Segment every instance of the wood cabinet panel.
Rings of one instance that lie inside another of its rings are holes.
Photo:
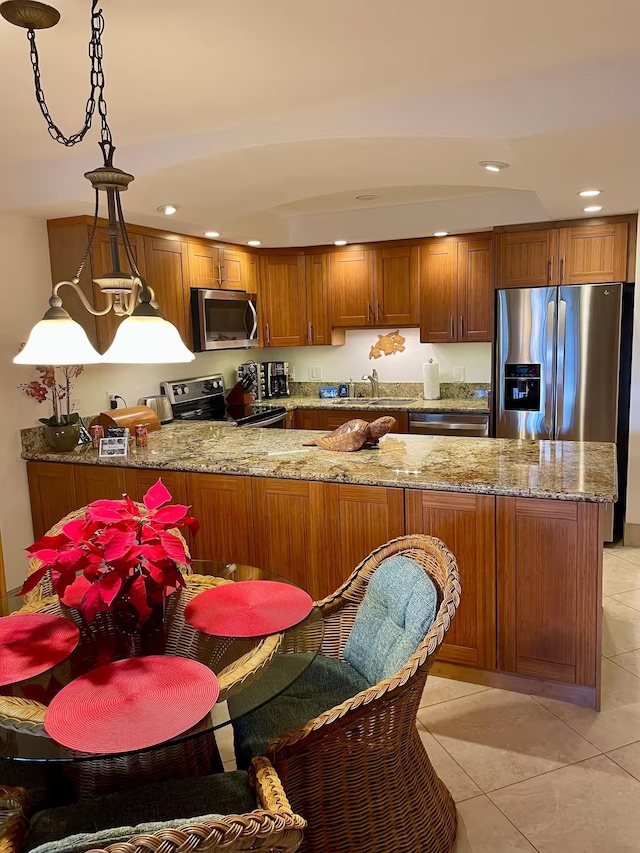
[[[331,297],[332,325],[338,327],[354,327],[371,325],[373,321],[373,297],[372,251],[368,250],[336,252],[331,254]]]
[[[35,540],[40,538],[66,515],[82,505],[77,500],[73,466],[65,463],[49,463],[27,462],[27,472],[30,495],[33,528]]]
[[[221,289],[235,290],[256,293],[258,284],[257,258],[254,254],[235,249],[221,248],[219,252],[219,261],[221,265]]]
[[[407,246],[409,247],[376,249],[374,253],[374,322],[375,326],[384,325],[410,326],[419,324],[418,296],[419,290],[419,251],[417,246]]]
[[[116,500],[122,498],[125,491],[125,484],[124,469],[113,467],[84,465],[73,466],[78,507],[83,507],[94,501],[104,499]]]
[[[493,251],[493,238],[488,236],[458,242],[458,341],[473,342],[491,342],[493,338],[494,312]]]
[[[199,243],[187,243],[188,261],[188,288],[220,289],[222,286],[220,260],[218,248],[205,246]]]
[[[289,346],[303,346],[307,341],[305,264],[303,255],[269,255],[260,257],[260,312],[262,319],[265,345],[274,347]]]
[[[320,429],[318,414],[320,410],[306,409],[297,409],[295,413],[295,427],[298,429],[304,429],[313,430]]]
[[[460,605],[438,656],[439,660],[491,669],[496,668],[496,571],[495,548],[495,497],[448,492],[405,490],[407,533],[422,533],[440,538],[456,557],[460,573],[462,592]]]
[[[252,484],[250,478],[230,475],[188,473],[186,477],[187,503],[192,504],[192,514],[201,523],[197,536],[193,537],[192,550],[194,558],[227,562],[235,562],[253,565],[255,560],[252,508]]]
[[[325,493],[327,520],[327,528],[331,533],[326,541],[332,555],[330,560],[333,571],[329,593],[346,580],[359,563],[374,549],[405,533],[404,494],[402,489],[373,486],[325,484]]]
[[[330,270],[330,254],[310,254],[305,257],[306,296],[307,314],[307,345],[331,345],[331,327]]]
[[[559,261],[558,252],[558,229],[553,229],[501,233],[498,236],[497,253],[496,288],[517,287],[531,287],[558,284]]]
[[[125,490],[131,499],[137,502],[141,502],[146,492],[160,479],[171,494],[173,503],[188,505],[189,501],[187,494],[186,474],[182,472],[148,469],[128,468],[123,470],[125,475]]]
[[[370,422],[384,416],[391,416],[396,419],[396,423],[390,432],[395,433],[408,433],[408,412],[384,411],[361,411],[355,410],[347,411],[342,409],[338,410],[319,409],[317,412],[317,429],[329,430],[332,431],[348,421],[357,418]]]
[[[145,237],[144,244],[148,283],[153,290],[163,316],[177,328],[186,346],[192,346],[192,335],[189,312],[190,312],[186,244],[175,240]]]
[[[314,599],[322,598],[331,591],[331,575],[326,564],[327,537],[325,519],[324,484],[302,481],[255,478],[253,482],[253,499],[257,560],[259,567],[284,576],[308,591]]]
[[[498,665],[500,669],[527,675],[595,687],[600,652],[597,626],[601,619],[600,604],[602,544],[601,524],[602,510],[599,505],[557,501],[499,497],[497,501],[498,522],[497,527],[499,616]]]
[[[628,224],[623,222],[579,227],[564,228],[560,230],[560,284],[577,284],[625,281],[627,269]]]
[[[457,241],[451,239],[430,241],[420,249],[420,340],[424,343],[443,343],[457,341],[457,318],[458,314],[457,275],[458,260],[457,253]]]

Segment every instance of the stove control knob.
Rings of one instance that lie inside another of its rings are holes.
[[[175,397],[176,396],[177,396],[182,393],[181,392],[180,386],[173,386],[172,390]]]
[[[188,394],[189,392],[189,386],[185,385],[183,385],[182,388],[182,393],[184,394]]]

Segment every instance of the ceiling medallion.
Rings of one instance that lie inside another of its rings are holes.
[[[71,136],[65,136],[51,117],[40,81],[39,57],[36,45],[36,31],[54,26],[61,18],[56,9],[31,0],[10,0],[0,5],[0,13],[8,21],[27,30],[37,103],[53,139],[66,147],[71,147],[82,141],[91,127],[94,116],[100,116],[100,146],[104,164],[84,174],[92,185],[95,198],[94,215],[87,246],[74,276],[54,285],[49,303],[49,309],[32,330],[26,345],[14,359],[14,363],[63,365],[94,363],[100,361],[118,363],[174,363],[192,361],[195,357],[182,342],[177,328],[167,321],[160,312],[152,290],[141,273],[128,235],[121,202],[121,193],[126,191],[134,176],[112,165],[115,148],[107,116],[107,104],[104,96],[105,78],[102,65],[103,49],[101,38],[106,23],[98,0],[91,0],[91,35],[88,52],[91,61],[90,88],[83,126]],[[83,328],[65,311],[59,292],[64,286],[74,289],[86,311],[95,316],[102,316],[110,312],[126,318],[118,327],[112,344],[103,357],[93,348]],[[111,269],[95,282],[104,294],[106,309],[96,309],[90,302],[79,282],[89,257],[96,234],[102,195],[106,198]],[[121,251],[130,271],[122,270]]]

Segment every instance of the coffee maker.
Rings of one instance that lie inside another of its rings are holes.
[[[261,371],[263,379],[264,396],[268,399],[275,398],[290,397],[289,380],[289,362],[263,362],[261,365]]]

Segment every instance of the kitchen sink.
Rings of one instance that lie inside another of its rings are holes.
[[[335,399],[332,401],[332,405],[340,406],[353,405],[354,401],[353,399],[346,398],[342,398],[340,399]]]
[[[372,405],[402,405],[411,403],[416,402],[416,398],[378,398],[370,400]]]

